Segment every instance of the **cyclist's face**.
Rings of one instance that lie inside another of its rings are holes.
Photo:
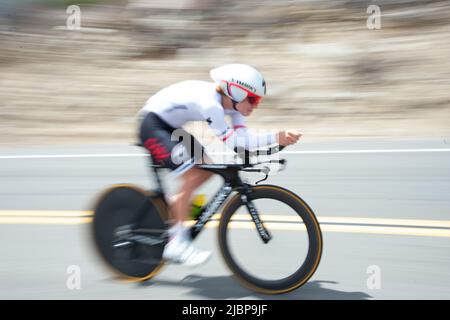
[[[236,105],[236,107],[240,113],[244,116],[249,116],[253,111],[255,109],[258,107],[258,103],[250,98],[248,97]]]

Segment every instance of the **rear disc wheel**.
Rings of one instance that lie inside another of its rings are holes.
[[[167,219],[167,208],[165,203],[161,198],[153,197],[152,193],[131,185],[117,185],[107,190],[100,196],[94,209],[93,234],[95,245],[104,261],[108,265],[121,276],[129,280],[140,281],[148,280],[159,272],[163,265],[162,252],[167,241],[164,237]],[[142,234],[161,239],[161,241],[152,245],[145,245],[132,241],[121,241],[118,235],[131,229],[141,231]],[[142,214],[138,226],[136,222],[137,212],[144,207],[146,211]]]

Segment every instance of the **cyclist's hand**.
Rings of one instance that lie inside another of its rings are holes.
[[[285,130],[287,131],[282,131],[278,133],[277,140],[279,141],[277,141],[279,145],[285,146],[297,143],[300,138],[303,134],[304,133],[297,131],[299,130]]]

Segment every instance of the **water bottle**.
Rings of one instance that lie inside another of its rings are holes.
[[[191,205],[191,209],[189,218],[192,220],[196,220],[200,214],[201,212],[202,207],[204,206],[206,202],[206,198],[205,194],[199,194],[194,197],[194,198]]]

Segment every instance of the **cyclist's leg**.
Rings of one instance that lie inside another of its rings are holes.
[[[176,262],[182,263],[189,266],[195,266],[204,263],[210,256],[212,252],[199,250],[192,245],[188,230],[183,224],[189,212],[189,204],[191,196],[195,189],[208,179],[212,174],[194,167],[196,163],[201,163],[208,157],[204,155],[203,148],[197,140],[182,129],[177,129],[177,135],[174,135],[174,131],[168,130],[162,125],[158,119],[151,119],[146,124],[145,129],[141,131],[141,139],[145,147],[149,150],[153,162],[171,170],[181,178],[181,187],[175,197],[175,201],[171,201],[170,210],[172,217],[176,222],[169,230],[170,239],[164,250],[163,256],[166,260]]]
[[[170,210],[174,223],[169,230],[169,242],[166,246],[163,255],[166,260],[181,263],[190,266],[196,266],[205,263],[211,255],[210,251],[199,250],[192,245],[192,239],[190,235],[189,230],[184,224],[189,212],[190,202],[193,192],[213,174],[207,171],[192,167],[181,175],[181,182],[179,190],[171,199]]]
[[[187,218],[189,211],[190,204],[192,196],[196,189],[197,189],[211,177],[214,173],[194,167],[184,173],[181,177],[181,182],[179,190],[172,198],[172,202],[170,206],[172,216],[176,223],[183,223]]]
[[[212,163],[212,161],[206,153],[200,142],[187,132],[181,129],[178,129],[177,134],[183,140],[178,144],[179,149],[175,152],[182,154],[184,153],[184,164],[178,167],[175,172],[181,170],[180,177],[181,182],[177,193],[175,193],[171,199],[171,214],[176,223],[183,223],[188,217],[191,199],[195,191],[213,175],[212,172],[200,169],[194,166],[195,164],[204,163]]]
[[[205,152],[205,150],[198,140],[186,131],[182,129],[178,129],[175,136],[179,137],[181,142],[173,149],[175,154],[177,157],[173,157],[175,161],[181,159],[185,162],[174,171],[180,173],[180,178],[181,182],[178,191],[173,196],[171,200],[171,214],[176,223],[183,223],[188,217],[191,199],[194,192],[198,188],[210,178],[213,174],[212,172],[200,169],[194,166],[195,164],[204,163],[212,163],[212,161]],[[185,156],[178,156],[183,154]]]
[[[179,171],[180,183],[178,191],[172,198],[170,210],[175,223],[169,231],[170,239],[163,256],[170,261],[177,261],[186,265],[195,266],[206,262],[211,255],[210,251],[199,250],[192,245],[192,239],[188,228],[184,224],[189,214],[191,199],[194,191],[211,177],[213,173],[195,167],[195,163],[210,163],[212,162],[205,153],[203,148],[199,142],[193,137],[186,133],[183,140],[182,144],[187,151],[185,153],[190,160],[185,159],[185,163],[177,168],[175,172]]]

